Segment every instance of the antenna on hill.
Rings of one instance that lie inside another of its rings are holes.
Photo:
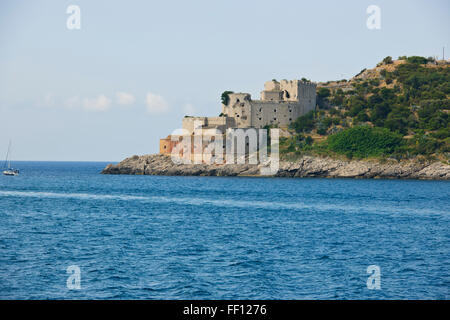
[[[441,60],[445,60],[445,54],[444,56],[445,51],[445,47],[443,47],[443,59]]]

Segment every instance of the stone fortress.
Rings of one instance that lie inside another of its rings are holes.
[[[222,105],[222,112],[220,116],[216,117],[195,117],[187,116],[182,119],[182,128],[192,136],[200,124],[201,129],[217,129],[224,133],[231,128],[255,128],[260,129],[269,126],[285,128],[299,117],[316,108],[316,84],[308,81],[294,80],[281,80],[280,82],[273,80],[265,83],[260,100],[252,100],[250,93],[229,93],[227,103]],[[170,134],[167,138],[160,140],[160,153],[166,154],[170,154],[176,142],[172,141]]]
[[[267,125],[275,125],[279,127],[287,127],[289,124],[300,116],[315,108],[316,104],[316,85],[312,83],[298,80],[282,80],[279,82],[273,80],[265,83],[260,100],[252,100],[250,94],[246,93],[237,93],[229,94],[229,101],[228,105],[222,105],[222,114],[235,120],[236,128],[262,128]]]

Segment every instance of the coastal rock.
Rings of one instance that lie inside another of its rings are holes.
[[[339,178],[390,178],[444,180],[450,180],[450,165],[438,161],[425,163],[413,160],[398,161],[393,159],[382,162],[373,160],[343,160],[308,156],[304,156],[294,161],[280,161],[279,169],[275,176],[280,177],[316,177]],[[170,156],[158,154],[152,155],[132,156],[115,165],[110,164],[105,167],[101,174],[160,175],[177,176],[260,176],[260,170],[263,165],[249,164],[176,164],[171,160]]]

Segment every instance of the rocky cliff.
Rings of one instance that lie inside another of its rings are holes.
[[[450,166],[440,162],[428,162],[422,163],[414,160],[402,161],[389,160],[382,163],[377,161],[359,160],[342,160],[305,156],[295,161],[280,161],[280,168],[275,176],[282,177],[318,177],[341,178],[394,178],[417,179],[450,180]],[[102,172],[104,174],[162,175],[201,176],[260,176],[260,165],[238,164],[227,165],[187,164],[182,165],[174,164],[168,155],[153,154],[155,155],[134,156],[126,159],[116,165],[109,164]]]

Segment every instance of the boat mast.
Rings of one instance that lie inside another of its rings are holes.
[[[10,169],[10,163],[9,156],[11,145],[11,139],[9,142],[6,158],[5,161],[5,166],[4,164],[5,168],[7,164],[7,168]]]

